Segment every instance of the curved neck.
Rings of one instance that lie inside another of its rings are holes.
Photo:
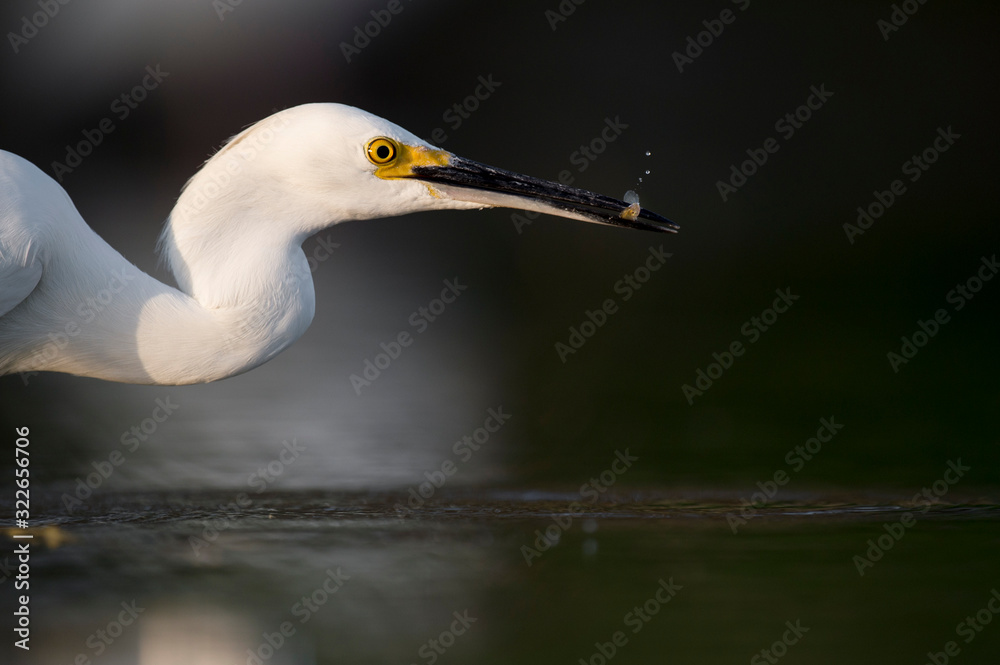
[[[137,354],[152,382],[175,384],[208,382],[245,372],[271,359],[301,336],[312,322],[315,306],[313,285],[305,256],[298,247],[294,253],[281,262],[275,257],[253,261],[231,275],[225,294],[226,304],[209,303],[156,282],[161,290],[143,303],[136,330]]]
[[[208,382],[242,373],[265,362],[290,345],[305,331],[314,316],[314,290],[306,257],[298,246],[287,246],[267,252],[232,254],[238,259],[209,272],[226,278],[203,298],[165,285],[132,265],[88,229],[94,243],[68,237],[47,267],[47,277],[56,288],[42,290],[31,315],[23,324],[46,332],[29,336],[17,332],[18,323],[11,320],[12,339],[34,338],[34,343],[9,352],[15,359],[5,371],[56,371],[127,383],[178,385]],[[205,274],[198,266],[194,273]]]

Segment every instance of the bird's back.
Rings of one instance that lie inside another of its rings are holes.
[[[59,208],[72,205],[63,189],[31,163],[11,153],[0,151],[0,317],[5,315],[26,299],[36,287],[42,275],[42,265],[39,253],[49,229],[58,216]]]
[[[0,375],[35,365],[28,358],[53,345],[73,322],[79,303],[84,302],[91,288],[89,282],[100,281],[101,264],[128,263],[87,226],[64,189],[50,177],[25,159],[8,152],[0,151]]]
[[[260,364],[289,344],[291,339],[267,337],[270,328],[247,324],[257,318],[255,301],[244,308],[205,308],[187,294],[158,281],[137,268],[103,240],[85,222],[62,187],[36,167],[13,153],[0,152],[0,375],[22,372],[54,371],[124,382],[182,384],[218,380]]]

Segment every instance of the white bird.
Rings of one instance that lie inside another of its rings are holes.
[[[180,288],[165,285],[136,268],[87,226],[63,188],[29,161],[0,150],[0,374],[51,371],[129,383],[177,385],[208,382],[243,373],[273,358],[303,334],[314,316],[314,289],[302,242],[312,234],[343,221],[385,217],[426,210],[469,209],[499,206],[538,211],[589,222],[660,231],[676,231],[677,225],[659,215],[612,198],[486,166],[438,149],[394,124],[356,108],[338,104],[308,104],[278,112],[236,135],[185,185],[157,244]]]

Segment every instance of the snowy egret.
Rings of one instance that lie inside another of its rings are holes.
[[[666,218],[615,199],[480,164],[439,149],[394,124],[356,108],[337,104],[307,104],[275,113],[235,136],[186,184],[165,225],[158,247],[180,288],[164,285],[132,265],[87,226],[64,189],[30,162],[0,150],[0,373],[52,371],[130,383],[178,385],[213,381],[248,371],[272,358],[303,334],[314,314],[314,290],[302,242],[312,234],[343,221],[393,216],[424,210],[506,207],[537,211],[590,222],[657,231],[675,231],[677,226]]]

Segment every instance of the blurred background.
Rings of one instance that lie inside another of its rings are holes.
[[[338,225],[304,243],[315,268],[317,315],[307,335],[276,359],[245,375],[201,387],[144,387],[57,375],[0,378],[2,430],[30,425],[35,516],[69,528],[79,541],[37,557],[53,586],[36,592],[52,652],[44,662],[70,661],[92,630],[138,590],[162,600],[143,640],[109,647],[101,662],[166,663],[147,645],[193,630],[170,621],[211,600],[230,609],[193,622],[241,644],[278,625],[297,594],[321,582],[333,552],[362,579],[322,625],[344,641],[281,649],[270,662],[425,662],[416,650],[472,598],[503,615],[546,611],[534,633],[514,620],[458,644],[468,660],[585,661],[613,632],[626,608],[654,593],[664,560],[708,586],[682,620],[656,628],[676,643],[670,653],[697,663],[747,657],[781,637],[787,606],[747,624],[746,615],[784,599],[797,609],[833,602],[825,638],[804,639],[799,662],[843,662],[848,644],[861,656],[941,649],[963,611],[977,609],[1000,574],[986,556],[946,560],[961,542],[975,553],[997,545],[995,522],[967,531],[944,519],[938,539],[928,523],[923,559],[898,568],[894,584],[841,595],[843,573],[858,583],[850,561],[880,524],[808,524],[735,539],[718,514],[705,526],[601,526],[605,546],[575,528],[574,559],[541,579],[517,549],[552,521],[494,517],[515,502],[579,500],[579,488],[627,449],[638,460],[614,484],[620,500],[736,504],[781,470],[791,473],[779,501],[904,503],[959,458],[970,468],[946,500],[992,505],[1000,485],[996,335],[1000,281],[975,282],[979,269],[1000,251],[995,190],[998,7],[988,2],[892,3],[624,2],[342,2],[234,0],[16,2],[2,10],[0,145],[59,177],[86,221],[128,260],[168,282],[152,248],[182,186],[227,138],[276,110],[320,100],[360,106],[464,157],[548,179],[568,170],[574,185],[620,198],[634,189],[645,206],[682,224],[679,235],[641,233],[501,210],[432,213]],[[392,509],[450,459],[458,469],[434,500],[473,501],[464,521],[396,521]],[[215,569],[188,546],[219,506],[262,485],[268,490],[213,544]],[[414,343],[359,395],[349,379],[402,331],[416,333]],[[575,353],[561,357],[556,349],[609,297],[620,307]],[[951,319],[896,372],[888,359],[941,308]],[[449,278],[469,288],[419,334],[408,318],[438,296]],[[452,447],[501,407],[510,420],[466,461]],[[785,456],[815,435],[823,417],[844,425],[813,459],[795,468]],[[627,301],[617,283],[644,265],[652,247],[672,255]],[[907,189],[861,234],[845,230],[899,178]],[[907,608],[898,641],[857,628],[849,613],[876,620]],[[733,193],[719,189],[770,138],[779,146]],[[113,127],[68,173],[57,166],[107,118]],[[748,334],[781,289],[799,298],[759,335]],[[79,486],[117,449],[127,460],[88,493]],[[635,637],[618,658],[644,662],[665,651]],[[328,521],[338,501],[369,507],[342,523]],[[737,340],[746,348],[721,374],[710,365]],[[903,164],[932,148],[916,182]],[[294,531],[293,546],[263,520],[276,517]],[[178,406],[164,422],[151,421],[159,399]],[[943,153],[932,149],[940,131],[960,135]],[[188,655],[184,662],[245,662],[237,657]],[[934,644],[913,643],[929,613]],[[277,464],[286,443],[302,451],[292,462]],[[716,621],[730,621],[726,639],[715,641]],[[818,566],[785,568],[793,554]],[[71,621],[81,637],[54,638]],[[610,121],[622,128],[610,143],[602,132]],[[226,602],[254,617],[241,625]],[[953,579],[938,575],[945,565],[964,569]],[[12,453],[0,461],[0,473],[12,473]],[[735,564],[719,575],[713,557]]]

